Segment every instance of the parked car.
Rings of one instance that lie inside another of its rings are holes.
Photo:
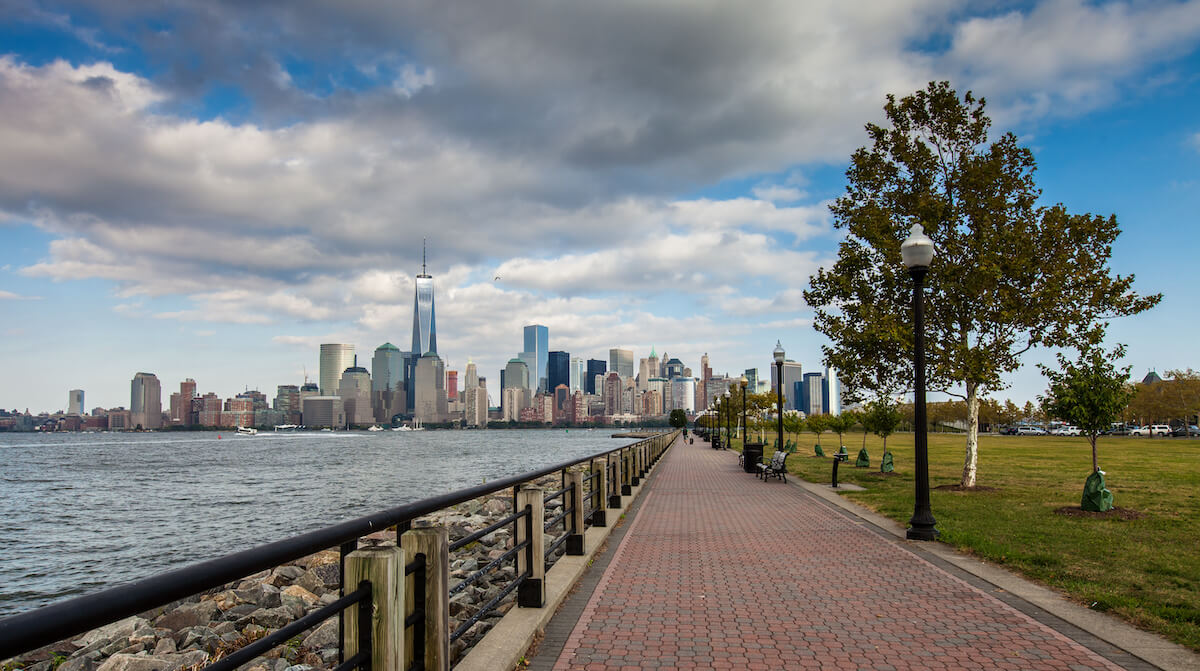
[[[1017,428],[1017,435],[1047,435],[1047,432],[1042,427],[1034,426],[1021,426]]]
[[[1081,431],[1078,427],[1071,425],[1065,425],[1054,429],[1051,433],[1056,436],[1078,436],[1082,435]]]
[[[1000,435],[1017,435],[1018,431],[1016,426],[1003,426],[1000,430]]]
[[[1106,433],[1106,435],[1128,435],[1131,428],[1121,423],[1113,423],[1110,428]]]
[[[1171,431],[1170,427],[1166,425],[1147,425],[1149,426],[1135,427],[1130,428],[1129,435],[1134,436],[1150,436],[1148,437],[1160,436],[1164,437],[1170,435]]]
[[[1189,436],[1196,437],[1200,437],[1200,429],[1195,425],[1179,425],[1173,429],[1171,435],[1178,437],[1185,437]]]

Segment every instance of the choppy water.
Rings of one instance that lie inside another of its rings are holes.
[[[263,434],[254,437],[206,433],[134,434],[0,434],[0,617],[311,530],[382,509],[619,447],[634,441],[610,438],[611,430],[533,431],[460,431]]]

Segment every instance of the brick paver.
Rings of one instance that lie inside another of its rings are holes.
[[[938,568],[892,541],[833,511],[802,490],[776,481],[764,483],[737,467],[736,454],[679,442],[668,452],[647,489],[642,506],[583,611],[554,668],[627,671],[635,669],[1113,669],[1119,667],[1059,633]]]

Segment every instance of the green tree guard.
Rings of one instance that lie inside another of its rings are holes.
[[[1113,495],[1106,487],[1103,471],[1096,470],[1086,479],[1081,505],[1083,511],[1104,512],[1112,509]]]
[[[857,456],[855,466],[857,468],[869,468],[870,464],[867,449],[863,446],[860,450]]]
[[[894,472],[893,455],[889,452],[885,452],[882,458],[881,465],[881,472],[887,473]]]
[[[842,456],[848,458],[848,453],[845,446],[841,445],[838,450],[837,455]]]
[[[823,451],[822,447],[819,443],[814,445],[814,456],[821,457],[826,456]]]

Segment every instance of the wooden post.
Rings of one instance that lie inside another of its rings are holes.
[[[528,539],[530,546],[517,553],[517,574],[522,575],[528,572],[529,576],[518,589],[518,606],[541,608],[545,605],[544,513],[543,493],[540,487],[524,485],[516,493],[516,511],[527,510],[530,514],[516,521],[517,530],[515,541],[518,546]]]
[[[610,453],[605,457],[606,479],[606,483],[613,493],[608,497],[608,508],[617,509],[621,508],[621,495],[619,487],[621,482],[620,469],[621,458]],[[611,480],[608,480],[608,469],[612,468]],[[605,489],[606,493],[610,489]]]
[[[584,535],[586,523],[585,519],[584,476],[583,470],[576,468],[567,472],[567,484],[571,487],[570,500],[572,512],[569,516],[570,522],[570,535],[566,542],[566,555],[584,555]]]
[[[405,619],[418,608],[424,608],[423,621],[405,630],[405,646],[404,669],[410,669],[418,652],[423,653],[425,671],[448,671],[450,667],[449,645],[448,580],[448,532],[444,526],[413,528],[401,535],[401,546],[410,562],[423,557],[424,569],[406,577]],[[417,579],[423,571],[425,577],[422,584],[417,584]],[[416,633],[422,634],[418,640]],[[417,598],[423,598],[419,604]]]
[[[630,450],[627,448],[621,451],[620,463],[621,467],[621,496],[630,496],[632,493],[632,488],[630,468],[631,461]]]
[[[372,588],[373,614],[370,622],[359,622],[359,609],[355,607],[346,608],[342,615],[344,623],[343,646],[345,656],[347,660],[359,652],[359,633],[361,627],[371,627],[371,671],[403,671],[404,648],[404,583],[403,578],[404,552],[395,545],[360,548],[345,557],[344,593],[352,592],[363,581],[370,581]]]
[[[629,449],[630,455],[631,476],[630,483],[633,486],[638,486],[640,483],[640,477],[642,473],[640,462],[640,454],[641,446],[636,444]]]
[[[602,461],[592,461],[591,471],[594,476],[592,483],[593,491],[595,495],[594,499],[596,507],[592,517],[592,525],[596,527],[607,527],[606,507],[610,505],[607,484],[607,460]]]

